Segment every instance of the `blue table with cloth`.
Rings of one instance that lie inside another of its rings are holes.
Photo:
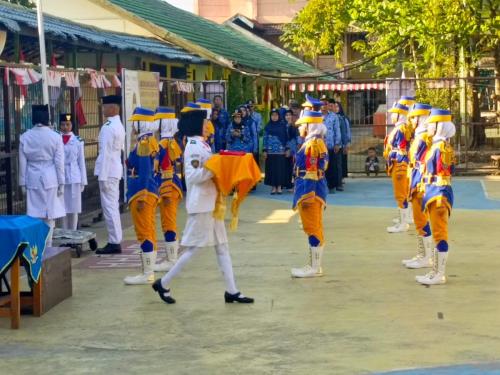
[[[4,293],[0,288],[0,306],[7,305],[11,307],[5,308],[0,308],[0,316],[10,316],[12,320],[12,328],[18,328],[20,295],[19,288],[20,264],[24,265],[31,281],[37,284],[40,278],[43,254],[45,250],[46,240],[49,233],[49,226],[41,220],[27,216],[4,216],[0,215],[0,276],[6,285],[9,293]],[[5,276],[10,267],[11,269],[11,285],[9,286]],[[14,321],[17,317],[17,327]]]
[[[49,233],[49,226],[41,220],[27,216],[0,216],[0,274],[3,274],[9,267],[16,256],[22,257],[23,262],[27,268],[27,271],[34,282],[38,282],[41,271],[43,253],[45,249],[46,240]]]

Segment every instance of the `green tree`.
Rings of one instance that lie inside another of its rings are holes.
[[[312,59],[320,54],[334,54],[337,59],[341,56],[345,41],[345,33],[354,27],[365,31],[365,38],[352,43],[352,48],[363,53],[365,60],[365,68],[377,67],[377,75],[385,76],[402,67],[411,72],[418,78],[433,78],[447,76],[474,77],[478,75],[478,64],[481,58],[487,55],[493,56],[495,62],[497,111],[500,111],[500,8],[499,0],[414,0],[405,2],[384,0],[353,0],[349,1],[311,0],[284,30],[282,39],[286,46]],[[480,122],[478,91],[473,89],[466,93],[471,95],[472,110],[472,122]],[[484,129],[478,126],[473,126],[472,146],[478,146],[484,138]],[[419,93],[424,97],[433,97],[417,80]],[[435,97],[436,102],[442,102],[443,97]]]
[[[2,0],[0,1],[5,1],[11,3],[23,6],[29,8],[35,8],[36,6],[36,5],[33,1],[27,0]]]
[[[401,65],[413,71],[417,77],[435,77],[459,72],[459,53],[461,49],[464,53],[464,61],[469,70],[475,67],[480,57],[487,53],[499,54],[500,32],[499,0],[415,0],[404,2],[381,0],[311,0],[284,29],[282,40],[286,46],[312,59],[320,54],[333,54],[338,59],[341,55],[345,40],[345,34],[353,27],[364,30],[366,37],[353,43],[351,47],[363,53],[366,58],[378,68],[378,75],[383,76],[395,71]],[[500,62],[497,57],[497,67]]]

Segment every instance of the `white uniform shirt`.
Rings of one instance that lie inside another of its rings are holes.
[[[68,142],[64,144],[65,162],[65,184],[76,184],[87,185],[87,177],[85,161],[84,150],[84,142],[80,138],[76,136],[72,132],[68,134],[72,135],[71,136]]]
[[[121,179],[123,175],[123,167],[121,157],[121,153],[124,149],[125,137],[125,130],[118,115],[109,118],[102,126],[99,135],[99,149],[98,156],[96,161],[94,175],[97,176],[99,181],[105,181],[109,178],[114,178]]]
[[[210,146],[204,141],[203,137],[196,136],[194,137],[188,137],[184,155],[184,166],[186,186],[187,190],[186,197],[186,207],[188,214],[214,212],[217,193],[216,186],[212,180],[213,174],[203,167],[205,163],[212,155]]]
[[[65,183],[63,142],[61,136],[49,127],[37,125],[20,136],[19,157],[20,168],[19,171],[19,185],[24,186],[28,189],[50,189],[55,188]]]

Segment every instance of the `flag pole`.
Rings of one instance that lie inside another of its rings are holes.
[[[40,61],[42,77],[42,84],[43,104],[49,104],[49,97],[47,75],[46,50],[45,46],[44,25],[43,17],[42,0],[37,0],[37,12],[38,32],[39,36],[40,56]]]

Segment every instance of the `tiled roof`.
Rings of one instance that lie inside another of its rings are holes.
[[[44,14],[44,23],[45,33],[50,36],[66,40],[70,43],[80,40],[84,40],[93,44],[109,47],[120,50],[131,50],[163,57],[169,60],[186,62],[195,64],[208,62],[208,61],[190,53],[179,47],[166,42],[151,38],[143,37],[120,33],[112,32],[89,26],[79,24],[60,18]],[[13,32],[20,32],[22,27],[27,27],[33,29],[37,29],[37,19],[35,11],[22,7],[1,1],[0,4],[0,25]]]
[[[270,47],[266,42],[257,40],[257,38],[249,37],[229,26],[217,24],[191,13],[177,8],[161,0],[107,0],[112,4],[121,8],[130,14],[149,22],[163,29],[177,37],[181,38],[210,52],[231,61],[236,68],[252,72],[294,75],[314,74],[318,72],[311,66],[275,47]]]

